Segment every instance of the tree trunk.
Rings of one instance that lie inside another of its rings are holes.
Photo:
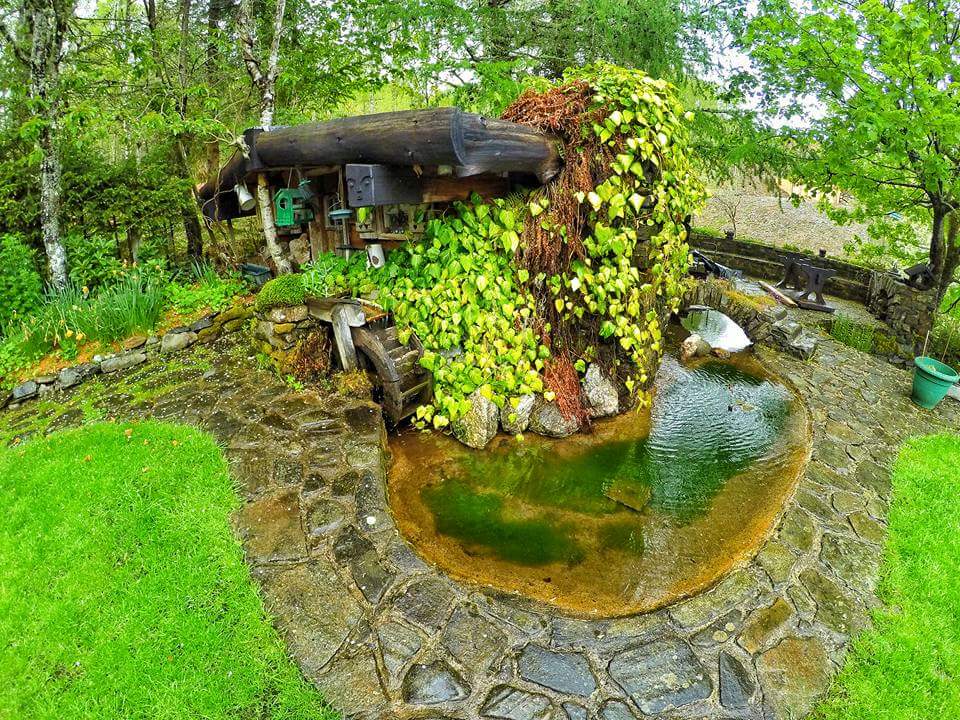
[[[272,206],[272,199],[266,175],[261,173],[258,177],[257,190],[257,202],[259,207],[267,249],[276,266],[277,274],[289,274],[292,270],[291,264],[284,254],[278,241]]]
[[[41,198],[40,203],[41,228],[45,251],[48,261],[49,274],[51,283],[56,289],[63,289],[68,283],[66,251],[61,238],[59,219],[61,192],[61,170],[58,145],[55,135],[55,128],[49,126],[54,121],[48,117],[48,122],[41,132],[42,157],[40,167]]]
[[[60,207],[62,190],[59,136],[59,69],[67,21],[62,6],[30,3],[27,7],[31,37],[29,60],[30,80],[30,96],[42,105],[44,122],[40,129],[39,142],[41,151],[40,174],[40,214],[42,238],[48,261],[50,281],[55,288],[62,289],[68,282],[66,253],[60,234]]]
[[[944,237],[944,221],[948,212],[947,206],[938,201],[933,203],[933,216],[929,256],[929,264],[935,287],[940,288],[942,284],[946,258],[946,245]]]
[[[960,218],[955,210],[947,216],[945,222],[946,228],[944,242],[944,258],[943,269],[937,285],[937,307],[939,308],[948,288],[955,278],[957,269],[960,264],[960,223]]]
[[[270,47],[266,59],[256,57],[256,46],[255,25],[250,13],[249,0],[241,0],[238,18],[238,25],[242,55],[249,75],[254,85],[260,92],[260,126],[266,130],[271,126],[275,107],[275,94],[276,80],[279,73],[279,47],[282,34],[286,0],[277,0],[274,17]],[[258,177],[257,200],[267,247],[279,275],[292,272],[291,264],[284,255],[278,241],[268,181],[262,172]]]

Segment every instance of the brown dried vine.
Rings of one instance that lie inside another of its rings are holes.
[[[535,278],[541,271],[546,277],[567,272],[573,260],[585,257],[583,241],[586,213],[577,199],[577,193],[588,193],[610,173],[610,164],[614,156],[613,149],[602,143],[592,130],[592,124],[603,119],[604,109],[590,109],[594,92],[586,81],[575,81],[544,91],[526,90],[503,112],[503,119],[532,127],[559,138],[564,164],[560,174],[537,193],[549,201],[548,209],[541,215],[524,223],[519,261]],[[572,361],[583,338],[573,336],[560,320],[545,284],[535,282],[532,289],[538,302],[540,317],[550,319],[551,333],[541,333],[541,341],[551,349],[553,357],[545,370],[545,383],[556,394],[558,406],[565,417],[577,419],[580,424],[588,422],[589,416],[582,402],[577,374]]]

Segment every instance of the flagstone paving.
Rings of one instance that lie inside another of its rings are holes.
[[[627,719],[634,718],[789,718],[807,713],[841,664],[852,635],[869,625],[891,490],[888,467],[906,436],[958,427],[960,404],[946,400],[937,411],[922,411],[909,401],[910,374],[823,337],[814,361],[801,361],[762,347],[755,350],[760,359],[795,385],[809,406],[814,426],[813,456],[774,533],[751,562],[733,572],[709,591],[653,613],[615,619],[580,620],[524,600],[457,584],[422,562],[396,533],[384,492],[389,446],[378,406],[342,395],[293,392],[249,357],[242,340],[233,337],[172,360],[149,361],[122,377],[105,377],[0,414],[0,440],[10,443],[99,418],[156,418],[193,424],[211,432],[222,444],[245,503],[233,520],[267,607],[303,671],[345,715],[366,718]]]

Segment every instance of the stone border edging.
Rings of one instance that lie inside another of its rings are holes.
[[[167,354],[185,349],[196,343],[210,343],[223,335],[240,330],[253,313],[251,305],[236,304],[225,310],[209,314],[189,325],[172,328],[162,335],[128,338],[127,343],[132,339],[136,341],[122,353],[94,356],[92,361],[61,369],[57,375],[38,376],[16,386],[8,393],[0,397],[0,409],[7,407],[15,408],[24,402],[41,397],[50,392],[74,387],[99,374],[108,374],[127,370],[140,365],[156,354]]]

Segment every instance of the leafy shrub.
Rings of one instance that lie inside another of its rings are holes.
[[[220,276],[210,263],[199,263],[195,262],[192,267],[189,280],[185,282],[168,282],[164,289],[165,298],[169,306],[177,312],[188,314],[207,307],[213,311],[219,311],[229,306],[233,298],[244,291],[246,284],[237,276]]]
[[[873,351],[874,343],[874,326],[860,322],[841,313],[837,313],[834,317],[831,325],[830,334],[836,340],[848,346],[868,353]]]
[[[74,356],[79,343],[85,340],[112,343],[138,332],[148,332],[155,327],[163,312],[164,296],[159,286],[136,275],[129,275],[92,296],[72,285],[63,290],[49,293],[44,302],[35,312],[11,328],[10,339],[16,349],[16,353],[24,363],[33,361],[58,348],[66,358]]]
[[[960,317],[953,315],[939,314],[936,319],[929,340],[927,354],[938,358],[942,357],[955,363],[960,357]]]
[[[303,273],[303,284],[308,297],[325,297],[358,290],[363,292],[373,287],[364,287],[367,274],[366,255],[357,254],[347,260],[332,253],[323,253],[314,261],[306,266]]]
[[[873,353],[885,356],[900,354],[900,347],[896,338],[892,335],[876,328],[873,335]]]
[[[86,236],[78,234],[72,234],[65,237],[64,242],[69,260],[69,270],[70,280],[78,287],[97,288],[114,282],[120,278],[124,271],[124,266],[118,258],[115,242],[101,236]]]
[[[302,304],[305,299],[305,291],[303,277],[299,274],[287,274],[275,278],[267,282],[256,297],[255,310],[260,312],[276,307],[287,307]]]
[[[1,235],[0,240],[0,335],[15,316],[23,317],[40,305],[43,293],[43,285],[41,277],[36,268],[33,251],[16,235]]]

